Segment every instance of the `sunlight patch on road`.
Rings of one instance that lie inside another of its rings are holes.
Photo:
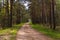
[[[20,34],[18,35],[26,35],[26,33],[22,31],[18,33]]]

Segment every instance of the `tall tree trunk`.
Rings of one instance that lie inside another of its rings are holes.
[[[13,0],[10,0],[10,19],[9,26],[12,27],[12,14],[13,4]]]
[[[2,23],[1,21],[3,29],[5,25],[5,19],[4,21],[5,17],[3,18],[2,16]],[[3,9],[4,7],[4,0],[3,1]]]
[[[52,1],[50,1],[50,8],[49,19],[50,28],[52,29]]]
[[[50,28],[53,28],[55,31],[56,26],[55,22],[55,18],[54,7],[54,0],[51,0],[50,11]]]
[[[52,13],[53,23],[53,27],[54,31],[56,27],[55,21],[55,18],[54,7],[55,2],[56,1],[52,0]]]
[[[42,0],[42,24],[45,24],[46,23],[45,16],[45,0]]]
[[[21,18],[20,14],[21,16],[20,10],[20,6],[21,6],[19,2],[21,1],[19,0],[17,0],[18,4],[16,5],[18,5],[17,10],[17,16],[16,14],[17,18],[16,22],[17,24],[21,23]]]
[[[7,27],[9,27],[9,0],[5,1],[7,2],[6,8],[7,18]]]

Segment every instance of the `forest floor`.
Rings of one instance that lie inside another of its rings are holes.
[[[17,31],[21,28],[24,23],[21,23],[19,24],[14,25],[10,28],[0,29],[0,40],[15,40],[16,35]]]
[[[31,28],[31,25],[29,23],[25,23],[17,33],[16,40],[53,40],[53,39],[37,31]]]

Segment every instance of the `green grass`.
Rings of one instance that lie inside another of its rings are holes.
[[[37,24],[32,24],[32,28],[33,28],[42,33],[48,36],[57,40],[60,40],[60,32],[56,31],[57,30],[52,30],[48,28],[45,26]]]
[[[0,35],[10,34],[14,34],[12,35],[16,34],[17,30],[21,28],[20,27],[24,24],[22,22],[21,24],[13,25],[13,27],[0,30]]]
[[[8,35],[12,35],[11,40],[15,40],[15,37],[17,32],[21,27],[23,24],[22,22],[21,24],[13,25],[13,27],[9,28],[1,29],[0,32],[0,36]]]

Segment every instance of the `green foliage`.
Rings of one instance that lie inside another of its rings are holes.
[[[12,26],[14,27],[2,29],[0,31],[0,35],[4,35],[7,34],[12,35],[10,34],[15,35],[16,35],[16,34],[18,30],[19,29],[20,29],[23,24],[23,23],[16,25],[14,25]]]
[[[22,24],[12,25],[14,26],[10,28],[2,29],[0,31],[0,36],[9,35],[7,36],[11,35],[10,40],[15,40],[16,34],[21,27],[24,23],[20,23]]]
[[[58,40],[60,39],[60,32],[56,31],[57,30],[52,30],[48,28],[45,26],[37,24],[32,24],[32,28],[33,28],[42,33],[48,36],[50,36],[50,37],[55,39]]]

